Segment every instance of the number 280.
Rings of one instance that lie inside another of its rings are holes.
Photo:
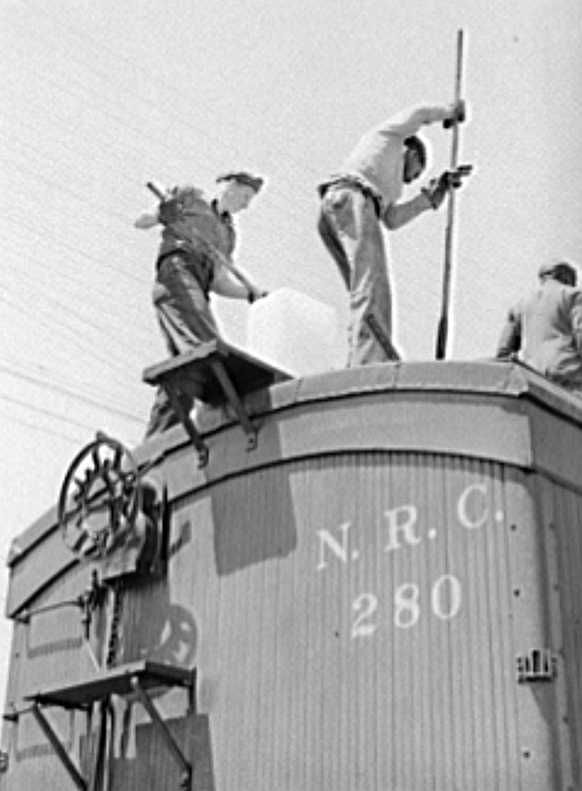
[[[433,584],[430,594],[430,604],[432,613],[441,620],[450,620],[457,615],[461,607],[462,594],[460,581],[453,575],[442,575]],[[415,626],[421,615],[420,591],[419,586],[413,583],[404,583],[394,590],[394,598],[393,623],[397,628],[406,629]],[[372,636],[379,626],[375,620],[375,614],[378,608],[378,599],[373,593],[362,593],[352,602],[352,610],[356,613],[351,632],[351,639]]]

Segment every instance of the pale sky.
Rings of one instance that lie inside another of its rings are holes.
[[[461,128],[460,161],[474,163],[475,172],[457,200],[451,357],[458,359],[491,357],[507,306],[533,284],[540,262],[563,256],[582,266],[582,107],[579,82],[582,64],[582,6],[579,0],[461,0],[441,3],[424,0],[189,0],[0,0],[0,46],[2,53],[0,156],[3,182],[0,226],[4,243],[0,285],[0,478],[3,492],[2,557],[11,541],[55,501],[64,472],[75,453],[101,428],[131,446],[140,440],[153,394],[141,381],[142,369],[166,356],[149,299],[158,232],[137,232],[131,225],[137,213],[154,205],[143,185],[149,178],[167,184],[191,181],[211,193],[216,175],[232,169],[248,169],[266,176],[269,183],[248,212],[240,216],[237,261],[268,289],[291,288],[329,305],[345,325],[347,300],[339,277],[316,232],[318,181],[335,170],[366,128],[417,102],[448,103],[453,99],[456,30],[466,30],[465,89],[470,121]],[[407,359],[431,359],[439,311],[446,214],[428,213],[390,236],[390,268],[396,307],[396,341]],[[415,195],[420,185],[449,164],[450,135],[436,125],[423,131],[432,148],[431,169],[403,197]],[[247,305],[214,300],[226,338],[244,346]],[[0,623],[0,696],[4,690],[10,623]],[[1,573],[0,596],[4,599],[8,575]]]

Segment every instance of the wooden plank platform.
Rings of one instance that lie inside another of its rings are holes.
[[[104,699],[111,694],[123,695],[135,692],[131,680],[136,678],[143,689],[159,686],[174,686],[191,687],[194,681],[194,671],[184,668],[146,661],[139,661],[107,670],[87,680],[64,686],[50,687],[25,696],[24,699],[40,705],[50,705],[68,708],[83,708],[98,700]]]
[[[143,380],[150,385],[174,387],[200,400],[215,406],[222,404],[227,400],[222,386],[216,374],[215,364],[219,361],[223,365],[240,399],[249,393],[292,378],[290,373],[272,366],[221,340],[217,339],[199,346],[186,353],[146,368],[143,373]]]

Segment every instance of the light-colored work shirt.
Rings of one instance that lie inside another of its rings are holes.
[[[397,201],[402,193],[404,139],[417,133],[421,126],[444,120],[449,114],[450,108],[439,106],[417,106],[403,111],[365,133],[343,163],[341,169],[341,175],[353,175],[369,185],[380,197],[385,207]]]
[[[496,356],[502,358],[519,351],[525,362],[551,379],[565,385],[582,385],[582,291],[578,288],[563,284],[555,279],[549,278],[541,283],[538,289],[511,309],[499,341]]]

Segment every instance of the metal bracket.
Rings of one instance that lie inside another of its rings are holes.
[[[148,384],[164,388],[169,397],[173,409],[180,420],[199,455],[199,466],[204,466],[208,460],[208,449],[189,416],[178,403],[178,393],[182,392],[200,401],[216,406],[221,406],[227,401],[234,410],[247,438],[247,451],[257,448],[257,428],[251,421],[242,400],[246,395],[269,387],[273,384],[293,378],[290,373],[273,367],[269,364],[217,338],[149,368],[143,372],[143,378]]]
[[[249,417],[226,369],[222,361],[211,357],[210,362],[211,367],[223,390],[228,400],[235,412],[247,437],[247,450],[254,450],[257,446],[257,431],[251,422]]]
[[[76,787],[82,791],[87,791],[87,782],[70,758],[41,710],[41,706],[60,706],[67,709],[88,710],[93,703],[107,699],[113,694],[125,695],[129,693],[136,693],[150,716],[155,727],[168,747],[182,771],[180,787],[186,791],[190,791],[193,769],[174,739],[167,726],[160,716],[147,693],[146,688],[165,686],[180,686],[188,691],[190,709],[195,709],[196,670],[145,661],[141,661],[105,671],[101,675],[67,686],[50,689],[25,696],[25,700],[32,700],[31,710],[46,737],[57,754]]]
[[[58,609],[69,607],[75,607],[79,609],[84,609],[84,604],[80,596],[76,599],[62,601],[47,605],[40,606],[32,609],[25,609],[14,615],[12,617],[14,621],[21,624],[28,625],[33,617],[47,612],[51,612]]]
[[[233,408],[247,438],[247,450],[254,450],[257,446],[257,430],[251,422],[240,397],[222,361],[209,355],[208,362],[228,401]],[[202,468],[207,465],[209,457],[209,449],[199,433],[194,423],[181,404],[179,397],[179,392],[171,381],[161,383],[166,391],[173,409],[178,416],[198,454],[198,467]]]
[[[557,676],[557,656],[549,649],[531,649],[529,653],[525,655],[519,655],[516,659],[517,679],[518,683],[552,682]]]
[[[67,753],[53,729],[43,713],[39,704],[34,702],[31,709],[34,716],[47,739],[55,751],[58,757],[77,788],[81,791],[87,791],[88,787],[88,782],[82,775]]]
[[[60,601],[30,609],[25,609],[13,616],[13,620],[24,625],[28,625],[33,617],[59,609],[71,607],[76,607],[82,611],[81,624],[83,628],[83,636],[85,641],[88,641],[90,636],[90,629],[94,610],[103,602],[106,590],[106,586],[98,580],[97,572],[93,570],[89,587],[75,599]]]
[[[138,675],[131,678],[131,686],[137,694],[142,704],[148,713],[155,728],[158,732],[168,748],[182,772],[182,778],[180,782],[180,787],[186,791],[190,789],[192,774],[192,766],[187,760],[182,751],[174,739],[168,727],[161,717],[146,691],[140,684]]]
[[[198,456],[198,468],[203,468],[208,464],[209,453],[208,447],[198,432],[188,413],[184,409],[181,403],[176,390],[170,382],[164,382],[162,385],[166,391],[173,409],[178,416],[197,452]]]

